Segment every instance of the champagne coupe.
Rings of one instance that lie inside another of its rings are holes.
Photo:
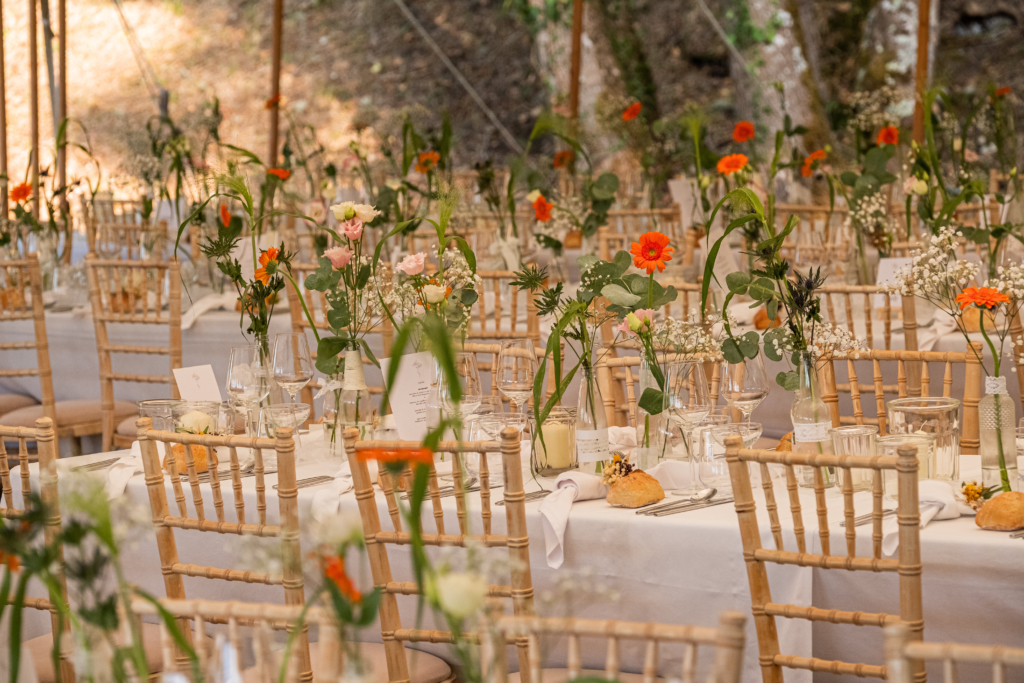
[[[513,412],[519,411],[521,407],[525,406],[533,392],[533,385],[538,363],[532,340],[524,339],[502,341],[496,367],[494,371],[496,383],[499,389],[513,404]]]
[[[739,411],[743,416],[743,422],[750,422],[751,413],[768,395],[770,387],[762,356],[760,353],[752,359],[745,359],[739,363],[723,362],[722,369],[721,392],[728,404]]]
[[[313,363],[309,349],[308,341],[304,333],[281,333],[276,335],[273,351],[273,372],[275,380],[289,395],[294,403],[298,392],[313,378]]]
[[[228,392],[237,402],[245,407],[247,414],[247,429],[250,436],[257,435],[256,426],[253,421],[253,411],[256,405],[270,394],[270,389],[266,369],[263,365],[259,345],[253,345],[231,348],[226,388]]]
[[[666,395],[669,414],[678,427],[689,455],[690,469],[690,485],[678,495],[693,495],[699,491],[698,450],[691,440],[694,427],[710,413],[712,406],[702,360],[673,361],[669,366],[666,377]]]

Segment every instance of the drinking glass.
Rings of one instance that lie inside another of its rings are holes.
[[[876,453],[876,446],[878,431],[878,427],[874,425],[849,425],[829,429],[832,440],[834,452],[838,455],[848,455],[868,457],[874,457]],[[872,489],[872,474],[870,470],[857,468],[849,470],[854,491],[868,491]],[[843,488],[846,469],[837,468],[838,484]]]
[[[899,448],[905,445],[911,445],[917,447],[918,469],[918,480],[935,478],[933,470],[935,461],[936,445],[936,438],[934,434],[920,433],[899,433],[876,437],[876,452],[879,456],[897,458]],[[896,470],[884,470],[883,475],[884,496],[887,500],[898,501],[898,478]]]
[[[475,353],[458,352],[454,359],[454,367],[460,386],[462,395],[460,401],[456,402],[452,400],[449,379],[438,367],[439,384],[438,388],[441,405],[449,415],[469,415],[480,405],[483,397]]]
[[[160,431],[173,431],[174,429],[172,410],[174,406],[184,402],[178,399],[153,399],[138,401],[139,417],[149,417],[152,421],[152,429]]]
[[[120,257],[122,253],[121,230],[115,225],[107,223],[100,223],[97,228],[95,240],[95,248],[98,255],[101,259],[115,259]]]
[[[247,433],[251,436],[260,434],[256,428],[254,410],[257,404],[269,395],[270,389],[266,371],[262,361],[260,348],[256,345],[233,347],[230,352],[230,356],[226,387],[229,395],[246,408],[247,416]]]
[[[911,434],[920,433],[932,435],[935,439],[934,456],[932,463],[931,478],[959,483],[960,435],[959,413],[960,401],[954,398],[934,397],[894,399],[886,403],[889,434]]]
[[[514,405],[513,412],[520,410],[528,401],[533,391],[534,380],[537,369],[538,362],[532,340],[524,339],[502,341],[495,371],[495,381],[499,389]]]
[[[723,446],[717,445],[711,437],[710,430],[715,427],[732,423],[732,414],[717,414],[713,413],[701,420],[694,429],[691,437],[699,463],[699,478],[702,486],[726,490],[730,488],[731,482],[726,461],[724,457],[725,450]],[[726,412],[731,413],[731,409],[725,407]]]
[[[281,333],[276,335],[273,351],[273,372],[275,380],[281,385],[295,403],[297,393],[312,379],[314,367],[308,345],[308,340],[304,333]]]
[[[260,420],[259,433],[271,438],[275,437],[276,429],[283,427],[291,428],[296,439],[297,446],[301,446],[300,427],[310,415],[310,405],[300,402],[298,403],[289,403],[275,404],[263,407],[260,413]]]
[[[467,453],[465,460],[467,473],[469,480],[477,484],[481,483],[480,474],[480,463],[482,457],[486,457],[488,468],[488,484],[490,488],[503,485],[503,468],[501,452],[495,453]],[[483,415],[471,424],[469,435],[470,441],[500,441],[500,434],[505,426],[503,415],[493,414]]]
[[[687,452],[690,465],[690,485],[681,493],[691,495],[699,491],[698,480],[698,465],[697,451],[691,439],[693,427],[708,415],[711,409],[711,401],[702,361],[675,361],[669,365],[666,375],[666,401],[670,417],[673,421],[672,428],[673,433],[678,429]]]
[[[721,394],[730,405],[742,413],[744,422],[750,422],[751,413],[765,398],[769,394],[770,386],[764,365],[762,353],[751,359],[745,359],[739,363],[731,363],[727,361],[722,362]]]
[[[716,483],[714,487],[719,488],[719,493],[715,496],[721,496],[724,491],[732,491],[731,478],[725,459],[725,442],[727,437],[734,434],[739,434],[743,440],[742,447],[747,448],[752,448],[762,434],[763,428],[761,423],[744,422],[742,423],[721,425],[712,427],[709,431],[710,438],[715,445],[721,448],[721,456],[716,452],[714,457],[715,461],[721,460],[722,466],[717,466],[717,462],[711,466],[718,471],[724,471],[726,475],[725,479]]]

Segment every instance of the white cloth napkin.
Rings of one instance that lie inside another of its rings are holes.
[[[947,335],[957,331],[957,325],[954,319],[942,310],[936,309],[933,315],[933,324],[926,328],[918,330],[918,350],[927,351],[933,350],[939,339]]]
[[[123,494],[130,479],[136,474],[144,472],[141,454],[141,449],[138,441],[133,441],[129,455],[122,457],[107,470],[107,479],[105,488],[109,501]]]
[[[637,446],[636,429],[632,427],[622,427],[612,426],[608,428],[609,443],[610,451],[614,453],[618,452],[628,457],[633,455],[634,450]]]
[[[353,489],[354,485],[351,472],[350,463],[345,462],[335,474],[332,482],[326,486],[319,488],[314,494],[311,505],[311,511],[313,518],[319,522],[323,522],[330,517],[338,514],[340,509],[340,497]],[[378,467],[376,461],[367,461],[371,481],[375,482],[378,474]]]
[[[961,505],[956,499],[953,487],[949,482],[934,480],[922,480],[919,484],[920,525],[923,530],[932,520],[954,519],[962,516]],[[887,556],[895,553],[899,544],[898,523],[895,517],[890,517],[883,524],[883,535],[882,550]]]
[[[690,483],[690,463],[678,460],[665,460],[645,472],[657,480],[666,491],[681,489],[686,488]]]
[[[228,310],[234,310],[238,298],[236,293],[226,292],[222,294],[212,293],[201,298],[197,301],[186,311],[182,314],[181,325],[181,330],[187,330],[191,328],[199,317],[209,311],[221,309]]]
[[[578,500],[588,500],[605,498],[609,487],[602,483],[601,477],[576,471],[562,473],[556,480],[554,492],[544,498],[539,510],[541,517],[545,541],[547,563],[550,568],[558,569],[564,561],[563,542],[569,515],[573,503]]]

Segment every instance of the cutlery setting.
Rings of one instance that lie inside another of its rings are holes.
[[[334,480],[334,476],[321,475],[298,480],[296,483],[296,489],[308,488],[322,485],[330,482]],[[276,484],[272,487],[277,491],[278,487]]]
[[[120,457],[115,457],[109,459],[72,467],[69,471],[74,472],[86,472],[101,471],[110,467],[120,460]]]
[[[865,525],[872,522],[873,517],[873,513],[867,513],[862,515],[861,515],[854,518],[854,526],[857,527]],[[883,519],[896,515],[896,510],[893,509],[889,510],[885,510],[881,513]],[[846,525],[845,519],[839,522],[839,527],[845,527]]]
[[[640,515],[660,517],[723,504],[731,502],[735,499],[731,495],[723,498],[715,498],[718,492],[715,488],[703,490],[691,498],[664,503],[659,505],[649,506],[636,510],[636,514]]]
[[[532,492],[526,493],[524,502],[531,502],[541,500],[553,492],[549,490],[541,490]],[[504,500],[495,501],[495,506],[504,506]]]

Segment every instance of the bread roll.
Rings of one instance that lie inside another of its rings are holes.
[[[636,508],[660,501],[665,498],[665,493],[658,481],[643,471],[634,470],[611,485],[606,500],[610,505],[629,508]]]
[[[793,432],[791,431],[783,436],[776,447],[776,451],[793,451]]]
[[[191,452],[197,474],[205,472],[209,469],[206,447],[199,445],[191,445]],[[187,474],[187,467],[185,449],[185,445],[176,443],[172,445],[171,451],[175,459],[176,470],[179,475]],[[164,470],[170,472],[169,462],[169,458],[165,457],[163,464]]]
[[[754,324],[756,329],[761,330],[768,329],[769,326],[777,328],[781,326],[781,317],[777,313],[773,322],[769,320],[766,308],[763,307],[758,309],[754,317]]]
[[[1011,491],[996,495],[985,503],[977,513],[975,520],[977,525],[983,529],[1009,531],[1024,528],[1024,492]]]

